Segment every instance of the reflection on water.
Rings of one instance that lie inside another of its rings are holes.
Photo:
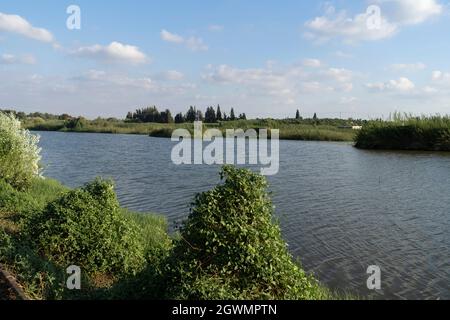
[[[291,252],[301,259],[303,266],[317,275],[321,281],[333,288],[344,289],[356,294],[378,298],[450,299],[450,155],[441,153],[372,152],[356,150],[350,144],[288,141],[282,141],[280,147],[280,170],[278,175],[269,178],[273,200],[283,233]],[[219,181],[217,166],[174,166],[169,159],[173,144],[170,140],[138,136],[40,132],[46,176],[55,178],[72,187],[81,185],[97,176],[110,177],[116,181],[119,200],[124,207],[145,212],[165,213],[171,224],[186,217],[194,194],[209,189]],[[368,265],[379,265],[382,270],[382,292],[372,293],[366,287]]]

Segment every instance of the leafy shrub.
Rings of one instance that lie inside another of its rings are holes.
[[[25,232],[45,255],[52,261],[62,266],[77,265],[89,273],[100,272],[108,272],[116,275],[136,273],[142,269],[145,263],[145,255],[140,232],[136,224],[129,220],[121,213],[112,183],[98,179],[82,188],[67,192],[58,199],[48,204],[42,213],[37,213],[29,217],[25,223]]]
[[[31,134],[28,130],[21,129],[20,121],[15,118],[13,114],[7,114],[0,112],[0,178],[18,189],[24,189],[29,186],[33,178],[39,176],[40,172],[39,162],[41,158],[38,146],[39,137]]]
[[[9,184],[2,180],[0,180],[0,210],[4,212],[12,213],[27,212],[31,212],[36,204],[34,199],[26,193],[21,192],[15,189]]]
[[[88,121],[84,118],[83,117],[79,117],[79,118],[67,120],[65,124],[65,127],[72,130],[80,130],[86,127]]]
[[[265,178],[248,170],[225,166],[221,173],[221,178],[225,179],[224,183],[207,192],[197,195],[188,219],[180,229],[180,238],[177,242],[170,258],[167,276],[168,297],[178,299],[310,299],[317,298],[318,284],[301,269],[292,259],[282,238],[280,228],[273,220],[273,207],[266,190],[267,183]]]

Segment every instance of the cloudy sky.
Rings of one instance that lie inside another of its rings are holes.
[[[297,108],[306,118],[316,112],[323,117],[386,117],[393,111],[420,113],[450,113],[450,0],[409,0],[331,1],[269,0],[247,1],[242,0],[188,1],[184,0],[146,1],[136,0],[120,1],[2,0],[0,4],[0,108],[13,108],[28,112],[37,111],[83,115],[88,117],[107,116],[125,117],[127,111],[151,105],[169,108],[174,112],[185,111],[190,104],[202,108],[219,104],[225,109],[233,108],[252,117],[285,117],[294,115]],[[67,28],[67,8],[74,3],[81,9],[81,30]]]

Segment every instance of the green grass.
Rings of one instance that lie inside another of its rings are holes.
[[[404,116],[395,113],[393,121],[374,121],[365,126],[357,135],[355,139],[357,148],[366,149],[403,150],[438,151],[450,151],[450,117],[434,116],[436,117],[413,117],[405,114]]]
[[[267,119],[265,120],[241,120],[224,122],[217,124],[204,124],[204,130],[211,128],[215,128],[225,132],[226,129],[280,129],[280,139],[289,140],[326,141],[353,141],[355,135],[355,131],[348,129],[341,129],[337,126],[344,125],[351,123],[351,120],[321,120],[318,125],[309,120],[279,120]],[[119,134],[129,134],[148,135],[156,137],[171,137],[173,131],[180,128],[186,129],[193,133],[193,124],[168,124],[146,123],[131,123],[119,120],[111,121],[101,119],[93,120],[84,120],[82,126],[72,128],[68,128],[65,121],[61,120],[47,120],[30,118],[23,121],[23,126],[29,130],[44,131],[80,132]]]

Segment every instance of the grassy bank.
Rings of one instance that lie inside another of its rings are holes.
[[[92,299],[127,298],[127,294],[122,294],[115,288],[122,287],[126,289],[130,275],[118,275],[108,271],[93,271],[83,274],[82,286],[83,290],[75,292],[66,289],[65,281],[67,277],[65,264],[58,263],[56,258],[48,255],[30,236],[29,227],[26,226],[27,222],[35,220],[35,217],[42,214],[48,205],[71,191],[54,180],[37,178],[32,183],[31,187],[26,191],[17,191],[7,184],[0,181],[0,262],[8,271],[14,275],[23,287],[26,294],[33,299]],[[120,209],[120,216],[136,225],[139,232],[137,236],[145,254],[146,263],[158,264],[155,258],[162,251],[169,249],[171,241],[168,236],[166,220],[162,217],[151,214],[134,213],[124,209]],[[61,234],[52,236],[56,246],[60,242],[59,237],[65,237]]]
[[[192,215],[178,234],[171,237],[167,234],[166,219],[156,215],[135,213],[121,208],[118,217],[131,223],[136,227],[137,233],[133,234],[132,244],[142,249],[144,259],[133,272],[119,272],[112,268],[88,268],[88,272],[82,273],[82,290],[68,291],[65,283],[67,276],[65,268],[74,260],[62,259],[62,255],[53,255],[68,243],[83,245],[70,239],[74,236],[65,229],[58,229],[63,217],[71,207],[78,208],[74,211],[82,221],[85,213],[79,211],[79,204],[72,196],[81,190],[71,190],[53,180],[36,178],[27,191],[18,191],[0,181],[0,263],[15,276],[28,296],[34,299],[220,299],[331,299],[352,298],[336,295],[321,285],[292,261],[279,234],[279,227],[272,223],[270,210],[263,214],[254,227],[244,214],[233,223],[225,218],[230,206],[236,206],[234,195],[229,195],[229,202],[223,203],[221,209],[210,208],[210,196],[221,196],[216,192],[235,192],[227,187],[204,194],[204,199],[197,198],[197,214]],[[212,237],[207,236],[218,217],[222,220],[224,229]],[[76,227],[75,234],[87,232],[81,220],[71,223]],[[239,191],[239,198],[247,208],[254,201],[249,194],[245,200]],[[266,287],[266,277],[273,272],[277,275],[271,281],[274,285]],[[45,247],[45,241],[37,241],[47,234],[51,240],[51,248]],[[240,182],[253,184],[254,174],[244,173],[250,175]],[[210,250],[224,256],[218,256],[217,261],[208,258]],[[236,253],[243,256],[234,256],[226,247],[229,240]],[[271,242],[274,249],[265,250],[264,259],[260,260],[259,255]],[[264,203],[252,205],[255,210],[266,210]],[[91,192],[98,192],[99,186],[94,183],[93,187],[84,187]],[[89,245],[92,234],[81,234],[88,241],[83,246]],[[242,238],[242,251],[236,251],[239,246],[234,241]],[[80,255],[88,255],[92,248],[84,247]],[[64,208],[55,215],[59,203],[65,203]],[[247,232],[259,238],[252,240],[246,236]],[[60,199],[70,199],[74,202],[68,205]],[[233,276],[228,275],[228,268],[233,268]],[[268,230],[263,230],[261,223],[266,223]],[[56,216],[58,222],[53,226],[52,221]],[[266,256],[272,254],[274,259],[267,260]],[[204,231],[201,224],[207,221],[209,225],[204,225]],[[191,279],[192,272],[199,273]],[[255,197],[261,198],[261,194],[255,193]],[[209,215],[203,210],[212,210]],[[209,259],[209,268],[204,266]],[[90,202],[85,210],[93,206]],[[127,252],[134,248],[126,247]],[[86,257],[75,256],[81,260]],[[45,222],[38,222],[45,217]],[[264,180],[257,180],[264,184]]]
[[[348,129],[340,129],[339,126],[349,125],[349,121],[341,120],[319,120],[318,124],[310,120],[238,120],[236,121],[228,121],[215,124],[204,124],[205,129],[213,128],[220,129],[223,133],[227,129],[233,129],[237,128],[246,130],[249,129],[280,129],[280,139],[289,140],[328,141],[353,141],[355,135],[355,131]],[[188,123],[176,124],[140,123],[134,123],[118,120],[106,120],[102,119],[92,120],[81,120],[75,123],[62,120],[44,120],[40,118],[28,118],[23,121],[24,128],[31,130],[44,131],[79,132],[122,134],[131,134],[148,135],[156,137],[171,137],[172,133],[175,129],[183,128],[193,132],[193,125]]]
[[[374,121],[364,126],[362,130],[358,132],[355,139],[357,148],[367,149],[404,150],[439,151],[450,151],[450,118],[437,116],[435,117],[421,117],[401,116],[397,114],[392,121]]]

